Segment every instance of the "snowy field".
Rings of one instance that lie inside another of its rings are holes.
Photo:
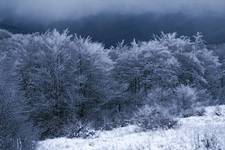
[[[104,131],[97,133],[97,137],[88,139],[82,139],[76,138],[72,139],[62,138],[47,140],[39,142],[37,150],[225,150],[225,106],[218,106],[214,107],[207,107],[204,116],[199,116],[179,119],[178,127],[174,129],[143,132],[136,126],[129,126],[121,128],[115,129],[112,131]]]

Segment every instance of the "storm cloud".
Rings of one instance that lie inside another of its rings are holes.
[[[153,13],[160,14],[181,13],[196,16],[200,15],[204,15],[208,13],[216,15],[225,15],[225,0],[0,0],[0,21],[5,18],[10,17],[16,17],[29,19],[33,20],[54,21],[58,21],[68,19],[74,20],[80,18],[88,16],[95,15],[103,13],[122,14],[130,14]]]

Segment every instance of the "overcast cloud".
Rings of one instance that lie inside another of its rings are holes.
[[[0,0],[0,20],[7,17],[20,17],[28,19],[41,20],[56,21],[66,19],[75,19],[91,15],[102,13],[111,13],[132,14],[136,14],[149,12],[153,13],[164,14],[181,12],[190,15],[200,15],[208,13],[218,15],[225,15],[225,0]]]

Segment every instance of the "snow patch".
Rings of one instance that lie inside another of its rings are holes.
[[[153,131],[143,132],[142,133],[140,128],[136,126],[129,126],[115,129],[111,131],[105,131],[97,132],[97,137],[88,139],[74,138],[75,139],[60,138],[42,141],[43,142],[39,142],[37,150],[141,150],[192,150],[196,149],[201,150],[205,150],[208,145],[212,149],[218,149],[225,150],[225,106],[216,106],[214,107],[207,107],[206,111],[204,116],[194,116],[192,117],[179,119],[179,126],[175,129]]]

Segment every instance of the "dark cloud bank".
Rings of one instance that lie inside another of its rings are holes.
[[[69,28],[70,32],[75,32],[84,36],[92,36],[94,40],[103,41],[107,46],[123,39],[129,41],[135,38],[139,40],[146,40],[152,37],[153,33],[159,33],[160,31],[171,32],[177,32],[180,34],[191,35],[199,31],[205,34],[206,39],[211,43],[218,43],[225,42],[225,0],[60,0],[0,0],[0,27],[5,28],[13,32],[18,32],[27,33],[39,31],[42,32],[50,28],[56,28],[60,29]]]

